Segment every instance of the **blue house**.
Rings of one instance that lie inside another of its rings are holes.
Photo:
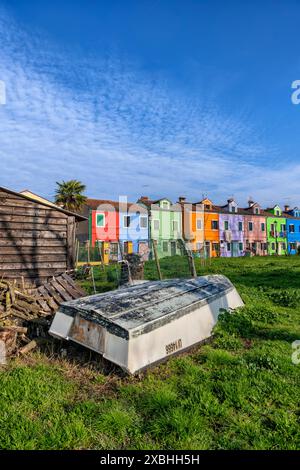
[[[300,209],[297,207],[291,209],[287,206],[285,206],[286,220],[287,237],[288,253],[291,254],[297,254],[298,250],[298,247],[300,247]]]
[[[131,253],[137,253],[141,255],[144,260],[147,260],[149,256],[149,229],[148,212],[146,208],[137,203],[128,203],[126,197],[120,197],[119,202],[119,239],[124,255]]]

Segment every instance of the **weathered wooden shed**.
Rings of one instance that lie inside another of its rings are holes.
[[[52,276],[57,275],[74,267],[75,257],[75,242],[76,224],[87,219],[82,216],[52,205],[41,199],[37,200],[31,197],[0,187],[0,277],[20,280],[23,278],[28,282],[40,284]]]

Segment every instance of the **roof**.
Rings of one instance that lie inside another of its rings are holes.
[[[64,303],[60,308],[60,312],[73,317],[77,315],[86,320],[101,325],[113,334],[124,338],[135,337],[156,329],[186,314],[202,305],[209,304],[221,295],[235,288],[225,276],[219,275],[210,275],[191,279],[176,279],[161,281],[147,281],[139,285],[90,296]]]
[[[180,205],[184,211],[184,206],[187,205],[191,207],[192,207],[192,212],[199,212],[204,213],[203,204],[199,203],[194,203],[186,201],[177,201],[176,204]]]
[[[91,209],[92,210],[96,210],[101,206],[108,206],[103,208],[103,209],[108,210],[112,207],[113,207],[115,211],[119,212],[120,206],[121,205],[126,205],[126,206],[128,210],[131,206],[139,205],[138,201],[137,203],[127,202],[128,203],[116,201],[111,200],[99,199],[88,198],[85,202],[85,205]]]
[[[37,204],[37,203],[43,205],[47,207],[51,207],[55,210],[65,214],[66,215],[75,217],[77,221],[82,221],[87,220],[86,217],[74,212],[66,210],[52,203],[41,197],[40,200],[36,199],[40,196],[34,195],[37,197],[30,196],[26,194],[20,193],[0,186],[0,190],[6,192],[15,196],[20,197]]]
[[[142,197],[138,199],[138,203],[140,204],[144,204],[150,210],[152,205],[156,205],[161,201],[165,200],[169,202],[171,206],[171,209],[176,212],[179,211],[181,211],[181,203],[177,202],[174,205],[173,202],[168,198],[164,197],[159,199],[154,200],[144,197]],[[159,209],[167,211],[170,209],[165,209],[161,207]],[[178,208],[176,207],[177,205],[178,207]]]

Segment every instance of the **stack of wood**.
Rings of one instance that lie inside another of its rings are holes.
[[[63,302],[79,298],[86,293],[76,285],[72,278],[65,274],[63,274],[55,278],[50,279],[48,282],[37,288],[31,289],[22,288],[14,281],[0,280],[0,357],[1,355],[1,345],[5,345],[5,355],[9,355],[17,350],[21,353],[27,352],[37,345],[37,341],[29,339],[26,335],[29,327],[33,325],[37,331],[38,326],[42,324],[46,326],[47,332],[53,316]],[[22,346],[25,341],[26,346]]]
[[[4,325],[4,326],[17,319],[28,320],[42,316],[46,316],[51,313],[44,300],[41,296],[25,293],[22,289],[17,287],[15,283],[7,281],[0,281],[0,324]]]

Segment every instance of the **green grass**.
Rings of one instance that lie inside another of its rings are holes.
[[[40,351],[33,353],[25,359],[15,359],[0,374],[0,447],[7,449],[207,449],[296,449],[300,447],[299,405],[300,365],[292,364],[292,342],[300,337],[300,257],[220,259],[213,260],[209,266],[203,267],[196,261],[198,274],[223,273],[234,282],[245,303],[245,307],[239,309],[233,314],[223,314],[215,330],[214,340],[209,344],[194,349],[148,371],[140,378],[126,377],[95,355],[91,354],[92,362],[87,362],[86,351],[82,349],[64,359],[55,354]],[[177,258],[162,260],[162,270],[165,278],[187,274],[186,259]],[[146,276],[150,279],[157,278],[154,262],[146,264]],[[115,284],[115,279],[101,281],[100,273],[97,282],[101,290],[101,282]]]

